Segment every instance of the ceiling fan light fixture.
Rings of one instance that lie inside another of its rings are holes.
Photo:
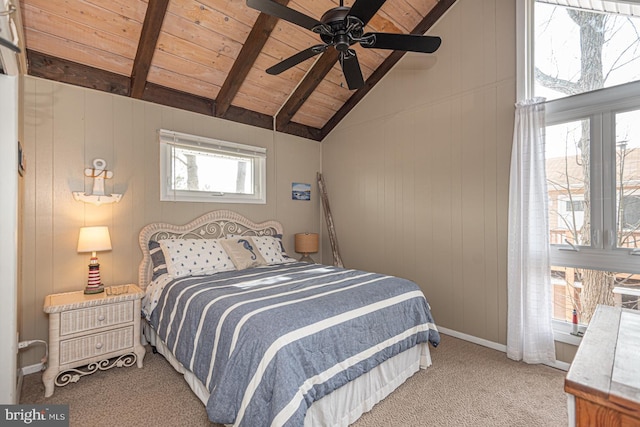
[[[335,37],[334,41],[334,45],[336,49],[340,52],[344,52],[348,50],[350,45],[350,41],[349,37],[345,34],[337,34]]]

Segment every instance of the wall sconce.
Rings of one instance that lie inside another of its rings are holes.
[[[81,253],[86,252],[92,252],[92,255],[89,266],[88,282],[84,292],[86,294],[94,294],[104,292],[104,287],[101,281],[98,259],[96,255],[97,251],[109,251],[112,249],[109,232],[107,226],[95,226],[93,227],[81,227],[78,240],[77,252]]]
[[[314,253],[318,252],[319,243],[319,237],[317,233],[299,233],[295,235],[295,252],[303,254],[300,260],[302,262],[316,263],[309,255],[310,253]]]
[[[122,194],[106,194],[104,188],[104,180],[109,179],[113,177],[113,171],[106,171],[106,161],[103,159],[94,159],[93,164],[94,168],[86,168],[84,171],[84,175],[94,179],[92,193],[73,192],[74,199],[78,201],[82,201],[86,203],[92,203],[98,205],[109,203],[119,202],[122,197]]]

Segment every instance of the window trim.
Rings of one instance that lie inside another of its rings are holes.
[[[569,322],[556,319],[552,319],[552,326],[554,338],[555,341],[578,346],[580,344],[582,337],[572,334],[573,325]],[[585,325],[579,325],[579,331],[584,332],[586,328]]]
[[[516,7],[516,60],[517,64],[516,75],[516,92],[517,100],[521,100],[530,99],[533,95],[533,87],[532,83],[534,50],[532,42],[534,40],[533,33],[534,16],[533,13],[535,0],[517,0]]]
[[[267,148],[242,144],[162,129],[159,129],[158,134],[160,149],[160,201],[169,201],[202,202],[225,203],[254,204],[266,204],[266,158]],[[172,148],[177,146],[186,147],[197,151],[199,149],[204,152],[218,152],[222,154],[241,154],[253,159],[254,194],[226,193],[183,190],[175,190],[171,188],[172,164]]]

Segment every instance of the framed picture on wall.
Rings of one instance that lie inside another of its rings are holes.
[[[311,197],[311,185],[304,183],[292,183],[292,200],[304,200],[308,201]]]

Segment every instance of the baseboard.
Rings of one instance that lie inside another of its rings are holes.
[[[43,363],[36,364],[17,369],[16,376],[16,402],[14,403],[19,403],[21,398],[21,394],[24,376],[27,375],[39,372],[45,367]]]
[[[13,403],[18,403],[20,402],[23,379],[24,375],[22,369],[17,369],[16,372],[16,390],[15,397],[16,401]]]
[[[570,364],[566,362],[558,361],[557,360],[553,363],[549,363],[545,365],[561,370],[566,371],[568,371],[570,367]]]
[[[39,363],[32,365],[26,366],[21,369],[23,375],[27,375],[35,373],[42,371],[44,367],[43,363]]]
[[[506,353],[507,350],[506,345],[501,344],[487,340],[470,335],[446,328],[438,326],[438,331],[444,334],[470,342],[499,351]],[[568,371],[570,364],[566,362],[558,361],[553,362],[555,363],[548,363],[544,365],[566,371]]]
[[[438,330],[444,334],[467,341],[486,347],[506,353],[506,345],[504,345],[487,340],[463,333],[439,326],[437,326]]]

